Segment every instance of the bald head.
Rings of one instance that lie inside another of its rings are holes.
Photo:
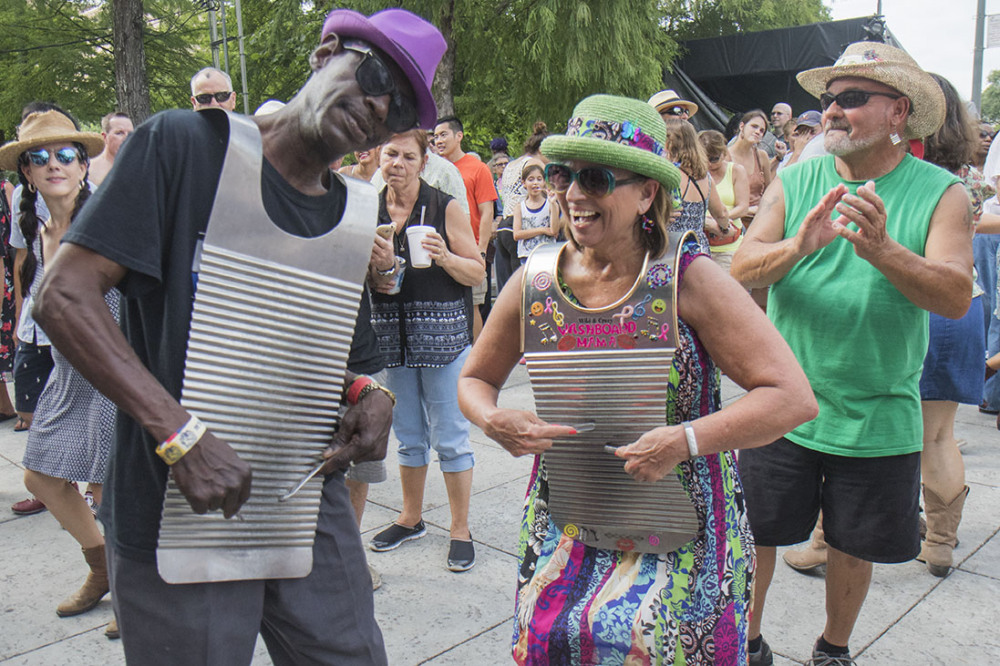
[[[206,67],[195,74],[191,81],[192,100],[193,110],[199,110],[209,108],[222,108],[232,112],[235,108],[236,100],[231,79],[227,73],[213,67]]]
[[[792,110],[789,104],[781,102],[774,105],[771,111],[770,118],[772,127],[779,132],[788,121],[792,119]]]

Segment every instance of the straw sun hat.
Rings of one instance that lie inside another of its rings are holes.
[[[26,151],[39,146],[51,143],[73,142],[83,144],[89,156],[95,156],[104,150],[104,143],[100,134],[78,131],[71,120],[64,114],[53,110],[31,114],[26,117],[18,128],[18,139],[0,147],[0,170],[16,171],[19,156]]]
[[[656,93],[650,97],[647,103],[659,112],[671,107],[678,106],[687,109],[689,116],[693,116],[697,113],[699,109],[698,105],[693,102],[683,99],[673,89],[666,89]]]
[[[906,126],[905,138],[922,138],[935,133],[943,124],[945,117],[945,99],[939,85],[905,51],[882,43],[872,42],[858,42],[849,45],[833,66],[807,70],[797,74],[797,80],[806,91],[818,98],[833,80],[845,77],[856,77],[872,80],[893,88],[909,98],[911,107]]]
[[[579,102],[574,110],[565,135],[550,135],[541,144],[541,153],[550,160],[561,161],[575,159],[618,168],[636,173],[658,181],[669,190],[677,188],[680,181],[680,172],[665,156],[666,128],[662,119],[652,106],[639,100],[608,95],[593,95]]]

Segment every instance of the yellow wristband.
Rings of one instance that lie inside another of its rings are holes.
[[[207,431],[207,427],[195,416],[191,416],[188,422],[156,448],[156,453],[169,465],[173,465],[192,449],[197,444]]]

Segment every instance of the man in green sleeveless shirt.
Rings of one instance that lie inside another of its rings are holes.
[[[821,409],[818,417],[769,446],[741,453],[740,464],[749,515],[757,546],[758,566],[750,636],[751,664],[771,664],[770,650],[761,636],[762,613],[775,564],[776,547],[806,541],[821,508],[827,544],[827,623],[815,646],[811,664],[853,665],[847,644],[869,587],[873,562],[893,563],[911,560],[919,553],[918,514],[922,428],[918,383],[928,343],[928,311],[959,319],[969,309],[972,275],[972,222],[968,198],[957,177],[907,154],[904,138],[920,138],[934,133],[944,120],[944,100],[937,85],[905,52],[883,44],[862,42],[850,45],[833,66],[799,73],[798,81],[821,101],[827,156],[787,167],[764,193],[757,216],[732,264],[732,275],[750,289],[773,285],[767,311],[806,371]]]

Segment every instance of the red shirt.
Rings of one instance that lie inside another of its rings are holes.
[[[478,156],[467,153],[454,163],[462,176],[466,189],[470,213],[470,221],[477,244],[479,242],[481,218],[479,208],[480,204],[497,200],[498,196],[495,188],[490,170]]]

